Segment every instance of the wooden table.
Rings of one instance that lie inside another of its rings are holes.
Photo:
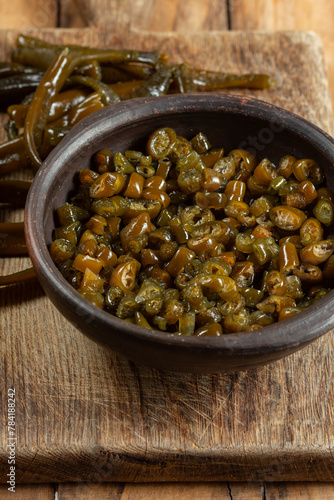
[[[211,31],[257,29],[315,29],[324,44],[330,80],[334,82],[334,65],[331,56],[331,39],[332,27],[330,23],[333,6],[327,2],[294,1],[232,0],[228,2],[203,0],[158,2],[153,0],[112,2],[113,12],[106,1],[100,0],[96,2],[105,9],[106,17],[127,27],[128,31],[173,32],[182,33]],[[18,486],[16,496],[23,499],[84,499],[103,498],[122,499],[188,498],[255,499],[334,498],[334,486],[329,482],[299,483],[291,482],[271,483],[269,469],[253,471],[253,480],[249,474],[247,483],[241,481],[240,462],[235,466],[239,469],[238,482],[233,482],[233,464],[226,463],[228,481],[216,481],[214,475],[195,483],[181,481],[175,476],[179,482],[156,483],[105,483],[103,474],[93,476],[94,483],[66,482]],[[78,6],[68,0],[34,0],[28,3],[16,0],[2,7],[0,27],[6,29],[39,29],[59,27],[82,28],[99,22],[93,2]],[[296,388],[296,381],[288,380],[278,384],[259,387],[260,377],[250,374],[246,378],[242,376],[229,378],[230,388],[219,386],[227,398],[226,407],[230,413],[233,405],[240,405],[241,400],[233,399],[240,397],[241,391],[266,391],[273,400],[265,399],[264,405],[272,404],[272,424],[274,432],[279,428],[275,414],[284,421],[284,408],[275,407],[278,401],[293,412],[297,402],[289,392],[292,387]],[[326,409],[313,407],[310,414],[305,406],[305,414],[312,415],[312,421],[302,422],[296,438],[291,435],[294,429],[281,429],[282,435],[289,442],[296,444],[296,439],[300,439],[300,446],[306,446],[308,433],[314,437],[319,415]],[[320,107],[326,100],[319,99],[317,113],[313,116],[320,126],[333,133],[332,122],[328,106]],[[288,478],[286,470],[284,477],[292,481],[302,477],[307,481],[307,468],[310,464],[309,460],[300,466],[291,458],[291,473]],[[31,456],[26,466],[28,482],[39,481],[33,469],[38,466],[37,447],[36,454]],[[310,479],[333,480],[330,470],[310,470]],[[331,352],[327,352],[326,381],[327,394],[331,394]],[[328,426],[318,432],[327,432],[329,451],[333,441],[332,415],[328,414]],[[255,428],[253,423],[243,421],[239,411],[240,422],[234,422],[231,426],[232,432],[243,432],[246,424]],[[133,381],[137,380],[147,386],[148,374],[138,373],[134,366]],[[313,357],[322,355],[324,343],[312,348]],[[306,384],[300,383],[299,388],[306,387],[312,392],[317,386],[314,380]],[[252,409],[254,418],[263,411],[260,398],[257,406]],[[10,495],[5,486],[0,486],[0,497],[6,499]],[[205,397],[200,391],[205,387],[205,383],[197,381],[198,396]],[[308,43],[317,47],[317,39],[307,36]],[[287,392],[284,396],[275,394],[275,390]],[[258,457],[258,464],[267,462],[265,458]],[[50,397],[60,397],[50,389]],[[77,428],[73,434],[73,441],[77,439]],[[37,286],[33,292],[38,296],[40,292]],[[308,366],[304,365],[302,373],[307,373]],[[272,477],[279,481],[277,470]],[[326,85],[322,82],[323,93],[326,94]],[[251,471],[251,464],[245,464],[245,468]],[[282,363],[280,374],[285,377]],[[78,446],[78,461],[82,458]],[[271,377],[269,368],[265,378]],[[146,400],[147,404],[154,404],[153,400]],[[144,389],[144,397],[150,398]],[[207,418],[205,411],[201,417]],[[185,406],[184,410],[187,419],[187,410]],[[317,456],[315,464],[320,463]],[[199,405],[196,411],[202,411]],[[72,477],[70,470],[67,477]],[[194,481],[198,478],[190,476]],[[265,97],[270,100],[270,94]]]

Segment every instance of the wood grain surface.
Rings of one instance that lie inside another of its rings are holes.
[[[94,497],[103,500],[111,499],[116,500],[145,500],[149,498],[151,500],[172,500],[176,499],[189,500],[230,500],[234,498],[240,500],[261,500],[261,486],[256,484],[241,484],[213,483],[208,487],[208,483],[168,483],[156,484],[128,484],[124,485],[120,484],[116,485],[90,485],[78,486],[71,484],[60,484],[58,488],[58,494],[59,500],[89,500]]]
[[[15,498],[15,500],[55,500],[55,489],[53,484],[48,484],[34,485],[24,484],[16,488],[14,495],[13,492],[8,490],[7,486],[1,485],[0,488],[0,496],[1,500],[6,500],[10,499]]]
[[[334,485],[331,483],[321,483],[323,484],[315,483],[273,483],[269,484],[266,484],[264,489],[265,493],[265,500],[334,500]]]
[[[260,369],[224,376],[194,376],[167,374],[127,362],[91,343],[66,322],[44,296],[38,284],[0,290],[0,376],[3,383],[1,394],[1,419],[6,423],[7,389],[16,388],[17,456],[17,483],[56,481],[86,481],[100,483],[108,481],[248,481],[297,480],[330,481],[334,480],[334,466],[331,447],[333,442],[333,334],[328,334],[299,353]],[[113,31],[106,25],[68,31],[32,29],[31,33],[53,41],[82,43],[100,46],[155,48],[169,53],[173,61],[187,60],[198,67],[236,72],[262,71],[276,77],[276,87],[264,92],[244,92],[283,106],[309,119],[328,131],[333,132],[331,107],[320,39],[309,33],[281,32],[192,32],[178,24],[180,17],[175,15],[175,28],[182,32],[145,32],[135,28],[128,9],[130,2],[123,2],[121,12],[117,2],[100,2],[82,4],[83,22],[98,23],[97,9],[104,6],[105,20],[113,19]],[[0,479],[5,483],[7,471],[7,426],[2,424],[0,432]],[[18,31],[1,32],[1,58],[8,57]],[[84,484],[58,487],[64,498],[84,498]],[[20,259],[2,259],[0,266],[3,273],[26,266],[28,261]],[[226,496],[226,483],[218,483],[212,498]],[[18,220],[23,214],[7,211],[0,214],[5,220]],[[81,496],[69,496],[65,489],[77,488]],[[273,486],[272,495],[281,495],[277,486]],[[151,498],[154,494],[159,485],[152,485]],[[244,493],[235,498],[253,498]],[[117,495],[112,498],[136,498]]]
[[[334,17],[334,2],[325,0],[260,0],[191,0],[187,2],[180,0],[131,0],[123,3],[122,10],[127,12],[128,22],[132,29],[143,31],[184,31],[221,30],[225,29],[240,30],[312,30],[319,36],[323,44],[327,71],[331,88],[332,102],[334,98],[334,41],[333,37]],[[115,20],[114,13],[118,11],[121,4],[115,6],[104,0],[89,0],[90,7],[86,7],[87,3],[73,0],[31,0],[27,2],[19,0],[1,3],[0,29],[31,28],[42,29],[46,27],[85,27],[99,22],[99,5],[94,2],[102,2],[102,12],[107,15],[108,22]]]
[[[40,29],[47,27],[57,27],[58,7],[57,1],[51,0],[31,0],[27,2],[22,1],[18,2],[14,0],[10,2],[1,1],[1,18],[0,25],[1,29],[15,29],[19,28],[23,30],[31,28]]]
[[[242,30],[260,30],[264,29],[271,30],[311,30],[318,34],[322,41],[324,48],[325,57],[331,90],[332,101],[334,101],[334,40],[333,36],[334,20],[334,2],[330,1],[292,0],[229,0],[230,9],[231,29]]]

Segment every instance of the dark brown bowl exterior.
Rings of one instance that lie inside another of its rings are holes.
[[[74,174],[82,168],[89,168],[90,159],[97,150],[107,147],[113,151],[143,148],[149,134],[158,127],[167,126],[174,128],[179,134],[190,138],[200,131],[206,133],[214,147],[224,146],[227,151],[239,147],[255,151],[259,158],[268,157],[274,162],[285,154],[312,158],[319,162],[326,174],[328,185],[333,188],[334,170],[334,140],[316,127],[295,115],[265,102],[241,96],[202,93],[198,94],[164,96],[160,98],[140,99],[119,103],[94,114],[78,124],[63,140],[48,157],[38,172],[31,188],[26,205],[25,224],[26,237],[31,258],[41,284],[52,302],[71,323],[91,339],[136,362],[173,372],[215,373],[242,370],[279,359],[305,346],[333,327],[334,292],[330,293],[318,303],[291,319],[251,332],[204,338],[179,336],[135,326],[97,308],[81,297],[64,279],[50,258],[48,247],[52,241],[52,232],[55,226],[54,211],[65,202],[74,185]]]

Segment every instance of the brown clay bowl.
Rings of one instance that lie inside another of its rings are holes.
[[[25,219],[26,237],[31,258],[41,284],[48,296],[63,315],[79,330],[93,340],[135,362],[175,372],[212,373],[242,370],[276,360],[297,351],[334,327],[334,291],[308,309],[292,318],[256,331],[213,337],[186,337],[147,329],[133,325],[93,306],[71,287],[62,276],[49,256],[48,247],[52,241],[52,232],[55,226],[54,211],[65,202],[74,185],[73,180],[75,172],[88,166],[93,153],[102,148],[108,147],[112,150],[141,149],[152,131],[162,126],[174,127],[179,134],[189,138],[201,131],[207,134],[214,147],[224,146],[227,151],[239,147],[255,151],[259,158],[268,157],[274,162],[285,154],[313,158],[321,165],[326,174],[328,186],[334,188],[334,141],[327,134],[298,116],[267,103],[255,99],[231,95],[191,94],[127,101],[114,105],[94,114],[81,122],[71,131],[46,159],[35,178],[27,201]]]

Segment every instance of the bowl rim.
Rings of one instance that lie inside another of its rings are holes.
[[[184,349],[192,348],[207,351],[215,350],[218,356],[222,354],[231,356],[278,351],[309,343],[330,330],[334,325],[334,320],[329,309],[334,306],[334,290],[311,307],[291,318],[284,321],[284,328],[278,323],[256,330],[225,335],[218,337],[199,337],[178,335],[149,329],[132,324],[94,306],[85,299],[67,282],[51,259],[44,237],[42,242],[39,241],[40,235],[44,234],[45,203],[53,181],[59,169],[67,162],[69,155],[73,157],[83,151],[86,141],[94,134],[100,134],[127,127],[130,119],[138,121],[147,119],[147,115],[142,116],[143,109],[149,111],[151,117],[160,116],[162,106],[166,116],[177,113],[180,108],[175,108],[178,103],[184,113],[218,111],[244,115],[269,121],[275,123],[308,140],[321,152],[331,157],[334,164],[334,139],[318,127],[293,112],[256,98],[242,95],[200,92],[195,94],[179,94],[122,101],[92,114],[75,125],[56,148],[50,153],[36,174],[27,198],[25,210],[25,232],[29,254],[40,281],[45,291],[50,284],[59,296],[73,307],[78,314],[94,317],[111,329],[122,329],[122,334],[156,344],[177,346]],[[317,329],[308,328],[310,321],[317,325]],[[159,99],[159,110],[156,106]]]

